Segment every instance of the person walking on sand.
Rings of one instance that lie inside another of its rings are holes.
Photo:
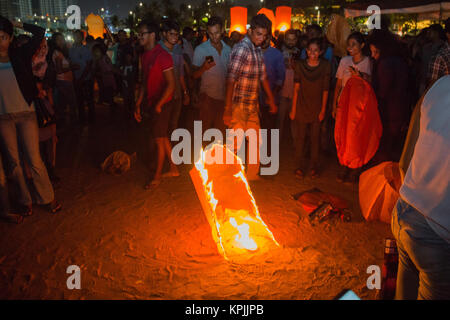
[[[242,41],[236,44],[231,51],[228,71],[226,93],[226,102],[223,120],[224,124],[235,130],[241,129],[246,132],[249,129],[253,129],[257,132],[258,142],[258,149],[256,157],[256,163],[249,163],[247,169],[247,174],[248,180],[259,180],[259,167],[260,169],[259,156],[259,149],[261,145],[260,123],[259,116],[259,91],[261,84],[266,94],[270,112],[274,115],[277,111],[277,107],[269,83],[267,79],[261,46],[266,39],[271,31],[272,25],[271,21],[262,13],[252,18],[248,32]],[[244,140],[244,136],[237,136],[237,151]]]
[[[295,173],[296,177],[302,179],[304,176],[304,152],[308,126],[311,149],[310,162],[310,174],[311,178],[317,178],[319,174],[320,127],[320,123],[324,120],[328,97],[331,69],[330,63],[326,60],[319,57],[323,54],[323,41],[319,38],[309,39],[306,50],[307,54],[307,59],[296,62],[294,71],[295,73],[295,82],[290,119],[295,122],[296,134],[297,139],[295,148],[296,150],[296,160],[299,166]]]
[[[147,96],[147,102],[152,112],[152,134],[157,146],[157,168],[154,176],[145,186],[145,190],[156,187],[161,183],[163,165],[166,155],[170,164],[170,171],[164,176],[171,177],[179,176],[178,169],[171,159],[172,148],[168,137],[169,123],[171,117],[172,105],[171,101],[175,88],[175,77],[172,57],[160,44],[156,44],[159,29],[156,24],[149,22],[142,22],[139,27],[139,37],[140,43],[145,51],[141,56],[142,76],[142,84],[136,105],[134,115],[137,122],[142,122],[141,106],[145,95]]]
[[[196,47],[194,52],[193,65],[194,72],[193,79],[201,79],[199,100],[200,110],[200,118],[202,122],[202,127],[204,131],[214,128],[224,131],[223,117],[225,101],[225,93],[227,69],[231,49],[222,39],[223,20],[218,17],[211,17],[207,24],[207,32],[209,40]]]
[[[32,206],[33,200],[25,179],[19,154],[19,149],[30,166],[32,175],[32,181],[36,192],[37,204],[44,206],[50,213],[55,213],[61,210],[61,205],[55,200],[54,191],[46,169],[39,152],[39,135],[34,102],[38,95],[38,90],[33,77],[32,64],[33,56],[40,46],[45,34],[45,29],[34,25],[17,22],[12,23],[0,15],[0,143],[1,152],[7,160],[7,167],[12,170],[11,175],[18,188],[18,200],[21,206],[20,213],[25,216],[33,215]],[[13,37],[14,27],[21,28],[33,34],[31,40],[19,48],[10,47]]]

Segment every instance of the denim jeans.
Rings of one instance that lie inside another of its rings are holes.
[[[295,160],[298,165],[298,168],[305,170],[307,160],[309,160],[310,167],[316,169],[319,165],[320,138],[320,122],[316,121],[311,123],[305,123],[298,121],[294,120],[295,124],[295,127],[297,131],[295,137]],[[309,132],[310,152],[310,156],[305,158],[305,151],[307,143],[307,133]]]
[[[45,166],[41,158],[39,147],[39,141],[38,128],[35,111],[31,112],[23,112],[0,115],[0,145],[2,153],[5,158],[12,177],[18,188],[19,196],[18,202],[22,205],[32,205],[32,198],[25,180],[24,174],[19,155],[19,150],[30,166],[34,186],[36,191],[37,204],[48,204],[54,200],[54,192]]]
[[[436,234],[429,225],[425,217],[418,211],[402,199],[399,199],[393,211],[392,220],[392,231],[397,241],[399,256],[399,263],[397,280],[396,299],[401,300],[411,300],[415,299],[426,300],[450,300],[450,244]]]

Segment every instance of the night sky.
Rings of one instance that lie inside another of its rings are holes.
[[[78,0],[80,6],[83,14],[88,14],[92,12],[97,13],[100,8],[105,7],[110,9],[113,15],[117,14],[120,17],[125,17],[131,9],[132,10],[139,2],[150,3],[152,0],[145,0],[141,1],[137,0],[129,0],[131,1],[123,0]],[[172,1],[177,9],[181,3],[199,4],[203,0],[172,0]],[[236,5],[253,3],[256,4],[260,4],[259,0],[234,0]]]

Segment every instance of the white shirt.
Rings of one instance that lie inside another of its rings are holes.
[[[450,124],[450,74],[439,80],[433,85],[424,98],[420,111],[420,132],[409,167],[406,173],[405,179],[400,191],[401,198],[423,214],[431,228],[443,239],[450,243]]]
[[[0,63],[0,115],[23,112],[30,112],[34,111],[34,104],[28,105],[24,98],[17,81],[11,62],[5,63]]]
[[[339,64],[338,69],[335,77],[342,80],[342,87],[344,87],[351,76],[349,69],[350,65],[359,71],[371,75],[372,73],[372,65],[371,61],[369,57],[365,57],[359,62],[355,64],[353,60],[352,56],[347,56],[342,58]]]

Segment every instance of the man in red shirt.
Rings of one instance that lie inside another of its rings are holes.
[[[179,176],[178,169],[171,159],[172,150],[168,135],[169,122],[171,118],[172,106],[172,99],[175,87],[175,79],[173,65],[173,61],[171,55],[158,44],[156,44],[159,28],[153,23],[144,22],[140,24],[138,34],[140,43],[144,48],[144,52],[141,57],[142,84],[135,110],[135,118],[138,122],[142,122],[141,107],[145,94],[147,98],[148,105],[151,109],[152,117],[152,133],[157,145],[157,165],[154,177],[145,186],[146,189],[157,187],[160,183],[162,176],[162,170],[166,155],[170,164],[170,171],[163,176],[172,177]]]

